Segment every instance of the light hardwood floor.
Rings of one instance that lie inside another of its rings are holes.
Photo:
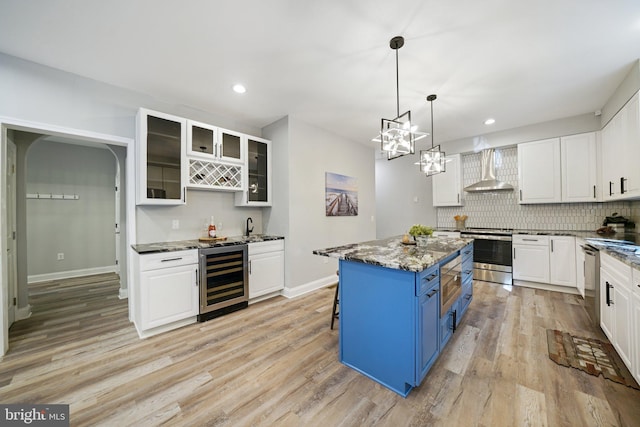
[[[604,379],[554,364],[547,356],[545,329],[552,328],[603,339],[603,334],[590,326],[579,297],[524,288],[508,291],[495,284],[475,282],[474,299],[460,327],[420,387],[404,399],[337,362],[338,331],[329,329],[334,288],[327,288],[293,300],[278,297],[205,323],[197,324],[141,341],[127,318],[127,301],[118,299],[118,277],[103,275],[31,286],[32,317],[14,324],[10,332],[10,350],[0,363],[0,403],[70,403],[72,426],[150,426],[163,424],[173,426],[492,426],[640,426],[640,392]]]

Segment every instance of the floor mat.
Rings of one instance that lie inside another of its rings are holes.
[[[595,376],[602,374],[606,379],[640,390],[640,387],[624,364],[615,350],[612,344],[595,339],[578,337],[573,336],[566,332],[555,330],[547,329],[547,339],[549,358],[558,364],[563,366],[576,368]]]

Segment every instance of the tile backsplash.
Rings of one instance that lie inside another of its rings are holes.
[[[632,220],[640,227],[640,201],[625,202],[544,204],[524,205],[518,204],[518,182],[517,147],[495,149],[496,178],[514,186],[515,190],[491,193],[463,193],[464,206],[437,208],[437,227],[455,228],[454,215],[468,215],[466,227],[563,230],[594,230],[601,226],[604,218],[615,212]],[[480,153],[462,154],[463,186],[467,186],[481,180]]]

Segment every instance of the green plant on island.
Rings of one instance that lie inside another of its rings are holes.
[[[412,236],[431,236],[433,233],[433,228],[419,224],[415,224],[410,228],[408,233]]]

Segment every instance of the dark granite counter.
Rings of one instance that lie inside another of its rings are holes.
[[[202,242],[197,239],[177,241],[130,245],[139,254],[180,251],[180,250],[199,249],[247,244],[252,243],[285,239],[281,236],[261,235],[252,235],[248,237],[244,236],[236,236],[227,238],[227,240],[214,242]]]
[[[354,261],[395,269],[417,272],[422,271],[434,265],[454,252],[473,242],[473,239],[434,237],[429,238],[427,246],[423,247],[415,245],[406,245],[401,242],[403,236],[397,236],[389,238],[322,249],[314,250],[313,254],[345,260]]]

